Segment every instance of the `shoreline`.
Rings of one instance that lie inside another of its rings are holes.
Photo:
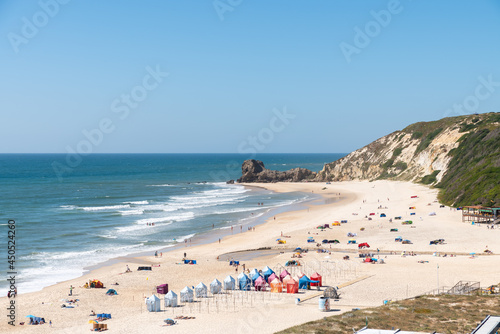
[[[307,200],[282,206],[271,208],[260,216],[252,219],[247,223],[240,224],[236,223],[231,226],[235,227],[242,226],[242,232],[223,232],[232,229],[228,228],[223,229],[219,228],[207,231],[197,235],[193,236],[193,242],[186,243],[182,242],[168,246],[163,246],[158,249],[158,253],[162,252],[167,253],[186,248],[194,247],[217,243],[219,238],[222,239],[245,232],[249,232],[245,227],[262,225],[267,223],[268,219],[273,216],[279,215],[280,213],[298,211],[307,209],[307,205],[317,201],[321,201],[321,198],[313,198]],[[90,274],[95,270],[109,266],[122,263],[131,262],[145,264],[144,258],[150,256],[150,252],[142,251],[144,252],[132,253],[117,257],[89,266],[83,268],[84,272],[80,277]],[[264,190],[269,190],[263,187],[253,187]],[[253,188],[250,186],[240,184],[246,188]],[[65,281],[56,283],[56,284],[63,283]]]

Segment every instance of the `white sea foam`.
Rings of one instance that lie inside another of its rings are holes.
[[[163,227],[170,225],[175,222],[183,221],[191,219],[195,216],[193,212],[181,213],[183,214],[163,216],[165,217],[148,218],[138,220],[132,225],[115,228],[118,233],[125,233],[136,232],[133,234],[137,235],[137,232],[143,231],[139,234],[150,233],[150,228],[154,228]],[[148,226],[148,224],[154,224],[154,226]]]
[[[142,209],[134,209],[136,210],[131,210],[119,211],[122,216],[133,215],[139,215],[144,214],[144,210]]]
[[[130,204],[126,204],[124,205],[120,205],[104,206],[86,207],[81,207],[77,208],[86,211],[106,211],[117,210],[121,209],[130,208]]]
[[[75,205],[62,205],[58,208],[65,210],[73,210],[77,208]]]
[[[157,185],[149,185],[147,186],[154,187],[172,187],[176,185],[166,184],[159,184]]]
[[[149,204],[149,201],[145,200],[141,201],[133,201],[123,202],[124,204],[141,205],[145,205]]]
[[[178,238],[175,239],[176,242],[181,243],[193,237],[194,236],[196,235],[194,234],[190,234],[188,235],[182,236]]]

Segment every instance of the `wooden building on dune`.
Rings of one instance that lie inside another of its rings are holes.
[[[462,222],[487,223],[499,223],[500,217],[500,208],[487,207],[479,206],[464,206],[462,209]]]

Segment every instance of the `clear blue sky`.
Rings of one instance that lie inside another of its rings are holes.
[[[239,152],[254,147],[259,152],[349,152],[416,121],[427,121],[457,114],[452,105],[469,103],[465,113],[499,111],[500,102],[500,2],[493,0],[398,1],[292,1],[288,0],[154,1],[70,1],[55,8],[56,0],[28,1],[0,0],[0,153],[66,153],[68,149],[89,148],[83,130],[93,132],[92,152],[173,152]],[[158,83],[147,74],[158,67],[169,74]],[[295,117],[283,123],[272,111],[284,109]],[[122,97],[136,93],[134,108],[126,106]],[[107,133],[100,136],[91,130],[102,124]],[[358,49],[356,53],[345,56],[345,45]],[[489,80],[499,84],[486,87],[478,78]],[[372,13],[382,11],[379,24]],[[250,144],[249,136],[257,137],[257,144]],[[372,35],[362,40],[358,31]]]

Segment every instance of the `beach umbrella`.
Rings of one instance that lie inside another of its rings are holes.
[[[25,316],[29,318],[33,318],[36,316],[30,315]]]
[[[87,323],[91,324],[89,323],[95,324],[99,323],[95,320],[89,320],[90,321]]]

